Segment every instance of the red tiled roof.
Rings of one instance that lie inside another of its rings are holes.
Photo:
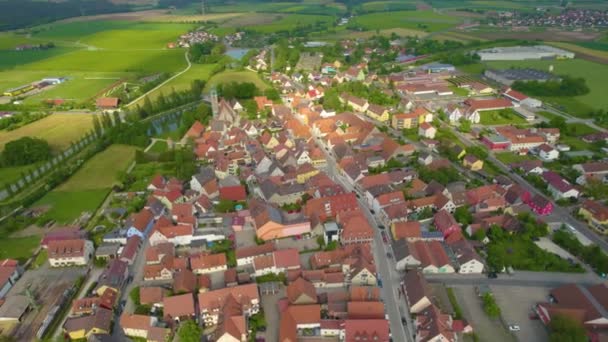
[[[97,98],[96,103],[97,107],[104,108],[117,108],[119,103],[119,98],[111,97],[108,98],[105,97],[101,98]]]
[[[390,340],[389,323],[386,319],[371,319],[355,320],[349,319],[344,321],[345,342],[358,342],[362,341],[387,342]]]
[[[401,239],[416,238],[421,238],[421,227],[419,221],[407,221],[405,222],[398,222],[394,224],[394,228],[393,233],[395,239],[397,240]]]
[[[72,239],[70,240],[58,240],[50,241],[48,245],[48,256],[50,259],[63,258],[71,258],[83,256],[85,252],[85,246],[86,240],[82,239]]]
[[[219,190],[220,196],[219,194],[221,200],[241,201],[246,200],[247,196],[246,190],[244,186],[238,185],[239,186],[235,186],[221,187]]]
[[[194,298],[191,292],[186,294],[163,298],[163,309],[164,315],[173,318],[195,315]]]

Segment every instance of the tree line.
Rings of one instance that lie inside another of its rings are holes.
[[[562,76],[560,80],[548,80],[544,82],[534,81],[517,81],[512,84],[511,88],[531,96],[544,96],[561,97],[578,96],[587,94],[590,90],[586,83],[585,79],[580,77]]]

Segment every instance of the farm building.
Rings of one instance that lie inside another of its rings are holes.
[[[545,45],[538,45],[534,46],[523,46],[501,47],[497,47],[481,50],[476,52],[480,57],[482,61],[510,61],[529,60],[552,59],[571,59],[575,57],[575,53],[561,49]]]

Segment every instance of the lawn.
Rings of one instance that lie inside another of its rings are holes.
[[[263,89],[269,88],[268,86],[256,73],[248,71],[226,71],[215,75],[208,81],[207,85],[216,85],[221,83],[238,82],[250,82],[255,84],[258,88]]]
[[[450,85],[449,88],[449,89],[453,91],[455,95],[459,96],[466,97],[469,95],[469,91],[467,89],[458,87],[454,85]]]
[[[168,151],[168,146],[167,142],[163,141],[155,141],[155,143],[151,146],[149,150],[145,151],[147,152],[152,153],[160,153]]]
[[[28,42],[27,38],[23,35],[18,35],[7,32],[8,33],[0,33],[0,50],[12,50],[17,46],[21,44],[24,44]]]
[[[606,96],[605,81],[608,77],[608,65],[595,63],[580,59],[574,59],[570,60],[561,60],[543,61],[539,60],[519,61],[511,61],[489,62],[488,65],[494,68],[525,67],[534,68],[547,71],[550,65],[554,65],[554,73],[558,75],[564,74],[576,77],[581,77],[585,78],[590,89],[589,94],[575,97],[551,98],[542,98],[548,103],[564,107],[564,110],[571,114],[583,117],[587,116],[590,109],[604,109],[608,108],[608,96]]]
[[[25,104],[34,104],[49,99],[54,99],[61,98],[79,103],[89,100],[99,94],[103,90],[122,79],[129,77],[129,73],[97,73],[90,72],[86,73],[71,73],[66,76],[70,79],[63,83],[43,92],[26,98]]]
[[[83,212],[87,211],[92,214],[101,204],[110,190],[108,188],[83,191],[52,191],[48,193],[33,205],[34,207],[43,206],[50,206],[50,210],[44,214],[49,218],[55,220],[61,224],[69,224],[79,217]]]
[[[79,140],[86,133],[92,129],[92,114],[53,114],[45,118],[29,124],[12,131],[0,131],[0,150],[8,142],[18,139],[25,136],[35,137],[47,140],[55,152],[69,147],[70,143]]]
[[[531,156],[527,155],[522,156],[511,152],[501,152],[495,154],[495,157],[503,163],[507,165],[514,163],[522,162],[528,160],[532,160],[536,159]]]
[[[261,24],[248,27],[248,29],[263,33],[272,33],[282,31],[289,31],[301,27],[312,25],[313,27],[319,24],[326,24],[330,27],[334,17],[323,15],[288,14],[275,14],[270,23]]]
[[[445,30],[455,26],[462,21],[458,18],[441,14],[430,11],[394,11],[392,12],[386,12],[367,14],[356,17],[353,22],[363,27],[367,30],[385,29],[398,27],[414,29],[430,32]]]
[[[37,164],[30,164],[30,165],[10,167],[0,167],[0,180],[5,184],[13,183],[15,181],[21,178],[22,172],[27,174],[30,169],[34,169]]]
[[[128,191],[144,191],[149,184],[152,178],[157,174],[161,174],[165,176],[173,176],[175,173],[175,166],[171,163],[164,163],[153,162],[149,163],[141,164],[137,164],[134,168],[131,173],[135,180],[135,182],[129,186]]]
[[[91,190],[112,188],[117,179],[117,174],[126,170],[134,158],[136,148],[132,146],[122,145],[112,145],[102,152],[99,153],[86,162],[80,169],[65,182],[59,186],[53,191],[64,192],[69,192]]]
[[[44,50],[28,50],[22,51],[8,50],[0,51],[0,70],[9,70],[16,67],[45,60],[51,58],[71,53],[76,51],[79,49],[72,48],[56,47],[56,48]]]
[[[480,125],[496,125],[519,124],[526,124],[528,123],[525,119],[520,116],[512,109],[503,109],[505,110],[487,111],[480,112]]]
[[[0,239],[0,259],[12,258],[17,259],[22,262],[30,258],[35,249],[40,245],[41,237],[37,235],[33,235],[31,236],[15,238],[9,237],[4,237]]]

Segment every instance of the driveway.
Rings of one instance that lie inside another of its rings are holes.
[[[499,286],[490,286],[493,293],[502,313],[502,317],[506,324],[516,324],[520,326],[521,331],[513,333],[519,341],[548,341],[548,336],[547,331],[540,320],[530,320],[529,314],[533,305],[539,302],[546,301],[549,292],[552,288],[540,287]]]

